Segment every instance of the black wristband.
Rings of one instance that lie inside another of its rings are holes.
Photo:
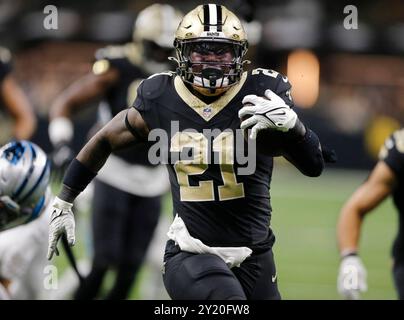
[[[62,187],[62,188],[58,196],[60,199],[70,203],[74,203],[73,202],[80,193],[80,191],[72,189],[69,187],[63,184]]]
[[[70,164],[66,172],[64,177],[63,184],[73,190],[80,192],[84,190],[87,186],[94,178],[97,174],[92,171],[79,161],[75,157]]]
[[[344,254],[341,255],[341,260],[350,256],[358,256],[358,252],[356,251],[351,251],[349,252],[348,252]]]

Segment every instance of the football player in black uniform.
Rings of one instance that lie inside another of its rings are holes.
[[[117,269],[116,281],[106,299],[125,299],[137,272],[140,268],[160,215],[161,207],[161,196],[169,190],[168,178],[164,167],[150,164],[147,157],[148,144],[139,144],[132,150],[115,151],[95,180],[92,210],[92,229],[94,252],[91,272],[76,292],[75,299],[93,299],[98,292],[107,271],[111,268]],[[182,17],[181,13],[169,5],[153,4],[140,12],[137,17],[134,30],[134,42],[121,46],[111,46],[98,50],[92,72],[73,84],[58,97],[51,108],[50,117],[49,136],[55,148],[54,161],[62,167],[67,155],[73,153],[69,151],[69,144],[73,134],[73,125],[70,118],[90,102],[96,99],[103,99],[99,107],[99,120],[94,131],[100,128],[135,100],[137,87],[142,79],[157,71],[163,71],[169,69],[168,56],[173,53],[172,37]],[[148,24],[151,20],[155,21],[152,27]]]
[[[404,182],[404,128],[393,133],[386,141],[380,152],[380,159],[372,171],[365,183],[360,186],[342,208],[338,224],[338,241],[341,258],[341,262],[338,279],[338,291],[344,298],[351,299],[360,299],[360,293],[367,290],[366,271],[358,254],[360,232],[363,220],[366,214],[370,212],[390,195],[392,195],[394,203],[399,213],[399,226],[397,235],[392,249],[392,253],[394,261],[393,268],[394,283],[400,299],[404,299]]]
[[[18,139],[30,139],[36,128],[36,118],[33,109],[24,93],[19,86],[12,74],[11,57],[10,51],[0,46],[0,97],[1,103],[0,105],[6,109],[7,113],[11,115],[14,121],[13,132],[13,138]]]
[[[269,193],[273,164],[270,139],[265,139],[257,154],[248,154],[247,166],[242,160],[240,148],[253,145],[257,135],[259,140],[261,133],[270,132],[265,138],[276,137],[283,141],[281,153],[307,176],[319,176],[324,165],[320,144],[316,134],[301,123],[294,111],[288,79],[275,71],[258,68],[248,72],[243,71],[243,58],[247,50],[246,34],[239,19],[223,5],[206,4],[198,6],[184,17],[175,34],[178,66],[176,74],[172,72],[153,75],[141,83],[133,107],[121,112],[94,136],[71,163],[64,179],[62,190],[53,205],[53,213],[50,226],[49,259],[53,256],[59,235],[66,233],[69,243],[74,245],[74,218],[71,210],[72,202],[95,176],[112,152],[136,142],[158,139],[158,152],[149,152],[149,159],[161,157],[168,165],[175,218],[169,230],[164,263],[164,284],[172,299],[279,299],[275,266],[271,248],[274,242],[274,235],[269,227],[271,212]],[[248,131],[249,137],[239,139],[241,129],[252,128]]]

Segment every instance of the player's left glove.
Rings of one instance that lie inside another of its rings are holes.
[[[50,221],[49,230],[49,242],[48,253],[47,257],[49,261],[52,258],[54,253],[58,254],[57,244],[61,236],[66,235],[69,246],[73,246],[75,242],[75,221],[74,216],[72,210],[73,204],[60,199],[56,197],[50,209],[52,210]]]
[[[254,95],[246,95],[242,101],[244,107],[239,110],[239,118],[242,118],[247,115],[253,115],[240,123],[241,129],[246,129],[252,127],[250,138],[252,139],[256,139],[258,132],[265,129],[272,129],[286,132],[295,127],[297,119],[297,115],[284,101],[284,100],[269,89],[265,90],[265,97],[261,97]]]
[[[366,291],[367,291],[367,280],[366,282],[367,273],[365,268],[362,263],[361,259],[356,255],[348,255],[350,256],[343,257],[340,265],[338,278],[337,283],[337,288],[340,295],[346,299],[351,300],[356,300],[360,299],[360,293]]]

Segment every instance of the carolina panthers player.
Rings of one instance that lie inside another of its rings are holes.
[[[53,256],[59,236],[67,229],[70,243],[74,244],[74,218],[71,210],[72,202],[96,175],[112,152],[132,144],[147,141],[149,133],[167,132],[169,153],[168,164],[175,218],[169,230],[164,262],[163,279],[171,299],[280,299],[272,250],[275,237],[269,226],[271,213],[269,190],[274,158],[257,152],[255,170],[249,174],[240,174],[242,165],[235,155],[239,152],[235,137],[240,129],[252,128],[249,132],[249,144],[262,132],[270,130],[281,133],[280,137],[285,141],[283,153],[303,174],[314,177],[321,174],[324,164],[319,141],[315,133],[301,123],[294,111],[288,79],[275,71],[258,68],[247,72],[243,71],[248,43],[241,21],[223,5],[205,4],[197,7],[184,17],[175,33],[178,67],[176,72],[157,74],[140,83],[133,107],[119,113],[90,140],[71,163],[65,176],[62,190],[53,205],[54,213],[50,227],[49,258]],[[213,153],[219,161],[209,161]]]
[[[0,298],[27,299],[34,299],[43,298],[44,286],[44,269],[47,263],[46,256],[46,245],[48,237],[49,211],[45,209],[51,202],[51,193],[48,187],[50,167],[49,162],[43,150],[29,141],[22,140],[9,143],[0,149],[0,287],[3,287],[3,297]]]
[[[12,136],[16,139],[29,139],[34,133],[36,126],[36,119],[32,108],[26,96],[17,83],[14,76],[12,75],[11,54],[7,49],[0,47],[0,92],[1,108],[5,108],[6,112],[11,115],[14,121]],[[0,139],[4,139],[6,137],[0,137]]]
[[[92,224],[94,252],[91,272],[79,288],[75,296],[76,299],[94,299],[108,269],[113,268],[117,270],[116,282],[106,299],[125,299],[143,260],[158,221],[161,208],[161,197],[169,188],[168,179],[164,167],[151,165],[147,158],[148,144],[136,145],[132,151],[115,151],[97,177],[94,190]],[[135,100],[137,87],[142,79],[157,71],[169,70],[168,58],[174,51],[172,44],[172,37],[182,17],[181,13],[169,5],[153,4],[139,13],[134,26],[134,42],[121,46],[111,46],[98,50],[92,72],[76,82],[59,96],[51,107],[49,133],[50,138],[57,150],[54,157],[57,163],[63,162],[66,158],[69,143],[73,134],[72,116],[95,99],[103,99],[99,107],[99,122],[93,130],[98,130],[126,106]]]
[[[338,278],[338,291],[345,299],[359,299],[361,292],[367,291],[367,272],[359,256],[358,250],[360,233],[362,224],[364,217],[390,195],[392,195],[394,203],[399,213],[399,225],[398,232],[392,249],[393,261],[393,276],[395,285],[399,299],[404,299],[404,202],[403,194],[404,190],[404,128],[393,133],[386,141],[380,152],[379,160],[366,181],[354,193],[342,208],[338,224],[338,241],[341,257],[341,261]]]

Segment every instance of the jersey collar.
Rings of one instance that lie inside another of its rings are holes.
[[[181,77],[177,76],[175,77],[174,82],[175,89],[177,93],[185,103],[187,105],[192,109],[203,119],[208,122],[217,114],[228,105],[228,104],[237,94],[243,86],[246,80],[247,76],[247,72],[244,72],[238,84],[234,85],[228,90],[219,98],[213,102],[209,104],[206,103],[191,93],[182,80]]]

